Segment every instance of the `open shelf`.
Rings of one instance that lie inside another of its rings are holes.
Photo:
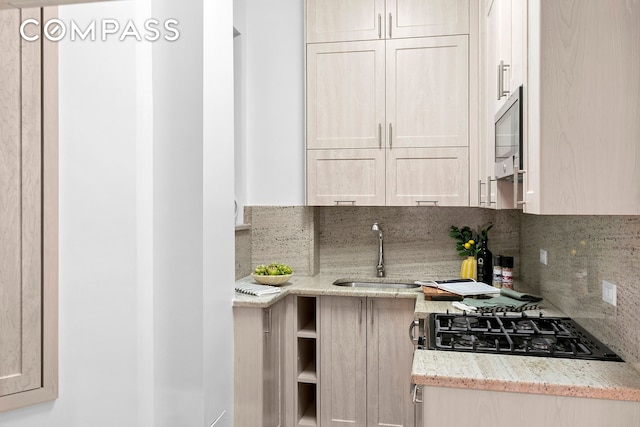
[[[316,389],[315,385],[303,384],[298,384],[298,391],[299,400],[298,411],[298,426],[317,426],[316,405]]]
[[[297,426],[318,426],[318,420],[316,412],[318,386],[317,355],[318,345],[317,312],[318,299],[313,297],[296,296],[296,340],[297,372]]]
[[[298,375],[298,382],[317,384],[317,375],[315,369],[315,360],[311,360],[307,365]]]
[[[308,338],[298,338],[298,372],[299,378],[303,378],[307,379],[314,378],[313,382],[315,382],[316,372],[316,340]],[[306,380],[303,382],[311,382]]]
[[[316,326],[316,297],[298,297],[297,321],[299,337],[300,333],[309,334],[313,333],[315,338]]]
[[[297,336],[299,337],[306,338],[317,338],[316,325],[315,319],[316,318],[312,319],[297,332]]]

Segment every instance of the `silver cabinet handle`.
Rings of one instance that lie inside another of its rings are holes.
[[[349,205],[355,206],[356,202],[355,200],[337,200],[335,201],[334,201],[336,205],[347,204],[351,204]]]
[[[486,203],[482,201],[482,185],[485,185],[485,183],[483,183],[481,179],[479,180],[478,181],[478,206],[480,206],[483,204],[485,204]]]
[[[503,61],[501,61],[499,65],[498,63],[497,70],[497,100],[500,100],[502,97],[502,83],[503,85],[502,78],[502,67]]]
[[[439,205],[437,200],[416,200],[416,204],[419,206],[422,204],[432,204],[435,206]]]
[[[389,123],[389,147],[392,148],[392,125],[393,124]]]
[[[409,330],[409,337],[411,341],[414,346],[417,346],[419,342],[419,339],[415,336],[414,332],[416,327],[419,327],[419,321],[420,320],[416,319],[410,323]]]
[[[418,398],[419,391],[419,387],[415,384],[413,384],[412,387],[412,402],[415,404],[419,404],[424,402],[422,400]]]
[[[379,147],[381,150],[382,146],[382,125],[380,122],[378,126],[378,131]]]
[[[514,208],[518,208],[517,207],[525,204],[524,197],[524,187],[523,190],[523,200],[518,200],[518,191],[519,175],[523,175],[527,172],[524,170],[520,170],[516,168],[514,171],[514,187],[513,191],[514,195]],[[524,175],[523,177],[523,182],[524,180]]]
[[[360,299],[359,302],[359,324],[363,323],[362,322],[362,299]]]
[[[382,30],[381,27],[382,23],[381,19],[381,14],[378,14],[378,31],[379,39],[381,39]]]
[[[497,202],[492,201],[491,198],[491,183],[493,182],[497,182],[497,179],[494,179],[490,176],[488,176],[487,181],[488,186],[487,195],[487,206],[491,207],[489,206]]]
[[[373,298],[370,297],[368,298],[369,302],[369,314],[371,317],[371,325],[373,325],[374,321],[374,314],[373,307],[374,301],[373,303]]]
[[[265,334],[270,334],[272,329],[272,309],[267,309],[269,310],[266,310],[265,314],[267,317],[267,326],[264,331]]]
[[[393,37],[392,36],[392,13],[389,13],[389,29],[388,34],[389,32],[389,38]]]
[[[504,72],[510,69],[510,65],[506,64],[501,60],[498,66],[498,84],[497,100],[500,100],[504,96],[508,96],[510,92],[504,89]]]

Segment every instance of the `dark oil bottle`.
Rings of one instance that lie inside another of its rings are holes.
[[[477,260],[477,281],[485,283],[491,285],[493,277],[493,270],[492,255],[491,251],[487,248],[488,240],[489,239],[485,238],[481,240],[479,250],[476,256]]]

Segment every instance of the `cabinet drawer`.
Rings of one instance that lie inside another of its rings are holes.
[[[452,148],[426,148],[394,149],[388,150],[387,159],[386,179],[387,185],[387,205],[403,206],[469,206],[469,194],[468,147],[454,147]]]
[[[307,150],[307,204],[312,205],[385,205],[385,151],[380,149],[354,149],[352,150]]]

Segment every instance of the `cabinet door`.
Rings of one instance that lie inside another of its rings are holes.
[[[235,381],[234,392],[234,425],[238,427],[251,427],[256,426],[279,427],[284,425],[285,409],[285,383],[284,379],[286,322],[285,310],[287,300],[281,300],[269,308],[233,307],[234,323],[234,349],[235,353],[234,374]]]
[[[469,206],[469,170],[468,147],[454,147],[452,148],[395,148],[388,150],[387,157],[386,182],[387,186],[387,205],[400,206]]]
[[[367,349],[366,334],[367,322],[365,298],[336,297],[322,296],[320,308],[320,335],[321,375],[320,381],[321,425],[325,427],[347,426],[354,427],[366,427],[366,418],[367,404],[366,399]]]
[[[21,41],[18,30],[22,19],[33,16],[40,18],[39,10],[22,12],[16,9],[0,10],[0,396],[7,396],[42,387],[42,227],[42,179],[40,56],[40,42],[29,43]],[[7,407],[0,400],[0,410]]]
[[[498,87],[498,25],[497,12],[498,8],[495,0],[488,0],[483,3],[481,27],[481,59],[482,75],[481,89],[482,93],[481,100],[481,121],[480,125],[481,133],[479,152],[479,187],[479,203],[481,207],[496,208],[496,197],[497,183],[491,179],[495,174],[494,170],[495,156],[495,132],[494,119],[498,103],[497,95]]]
[[[527,0],[512,0],[511,3],[510,19],[511,23],[510,30],[510,61],[509,91],[512,92],[525,83],[527,48]]]
[[[399,38],[465,34],[469,34],[469,0],[387,0],[387,30],[386,37],[391,38]]]
[[[307,150],[307,205],[376,205],[380,206],[385,204],[385,150],[379,149],[372,149],[368,150]]]
[[[526,33],[527,23],[526,0],[494,0],[487,11],[487,19],[492,30],[491,35],[491,41],[494,45],[494,71],[489,73],[489,78],[493,77],[496,82],[501,79],[500,87],[496,86],[496,93],[501,90],[503,94],[495,104],[492,113],[495,114],[505,103],[509,95],[515,91],[520,85],[524,84],[526,65]],[[505,68],[501,70],[497,65],[504,64]],[[495,76],[494,72],[498,72],[499,76]]]
[[[391,148],[469,146],[468,35],[414,39],[388,41],[386,50],[387,62],[387,146]]]
[[[410,340],[404,332],[412,321],[414,317],[415,299],[400,299],[368,298],[367,371],[367,426],[392,426],[413,427],[413,405],[410,394],[412,361],[414,348]]]
[[[385,4],[384,0],[307,0],[306,7],[307,21],[307,43],[341,41],[373,40],[384,37],[385,31],[384,8]]]
[[[284,389],[285,333],[285,301],[281,300],[263,312],[264,318],[263,351],[264,356],[263,397],[263,426],[268,427],[281,427],[284,425],[285,409]]]
[[[385,117],[385,74],[384,41],[373,42],[333,43],[307,46],[307,149],[352,148],[378,148],[384,145],[384,134],[383,129]]]

